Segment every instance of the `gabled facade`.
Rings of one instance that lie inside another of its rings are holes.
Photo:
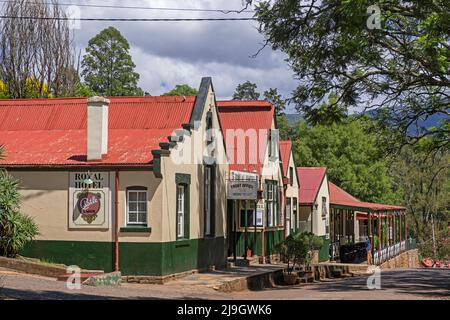
[[[292,142],[288,140],[286,141],[280,141],[280,155],[282,166],[284,195],[285,225],[285,232],[286,236],[296,232],[299,230],[299,214],[298,209],[299,181],[292,151]]]
[[[326,173],[326,168],[322,167],[298,167],[297,171],[300,183],[299,194],[300,218],[300,223],[302,231],[309,231],[320,236],[325,236],[329,235],[328,224],[327,220],[329,219],[329,196],[328,181]]]
[[[160,278],[177,273],[226,265],[226,175],[228,171],[224,142],[211,78],[203,78],[197,97],[131,97],[12,100],[0,100],[0,144],[5,146],[6,158],[0,161],[0,167],[5,168],[20,181],[23,202],[21,210],[36,220],[40,230],[39,237],[24,250],[24,255],[88,269],[119,270],[126,275],[147,275]]]
[[[297,172],[300,183],[299,194],[299,215],[300,231],[308,231],[320,236],[324,239],[324,245],[319,254],[319,261],[325,261],[329,260],[330,216],[330,200],[327,175],[325,167],[298,167]]]
[[[218,101],[219,113],[224,134],[229,164],[229,180],[236,176],[245,177],[255,177],[258,181],[258,199],[254,201],[234,200],[228,200],[228,256],[245,256],[245,248],[249,249],[248,254],[262,257],[273,255],[275,245],[284,239],[283,178],[281,163],[279,156],[279,146],[278,131],[276,130],[275,109],[273,105],[267,101]]]

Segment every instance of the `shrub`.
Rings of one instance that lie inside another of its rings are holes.
[[[309,266],[312,259],[312,255],[314,250],[319,250],[323,245],[323,239],[309,232],[305,232],[299,233],[293,235],[289,235],[286,239],[277,246],[277,251],[283,258],[285,263],[287,263],[287,272],[290,274],[294,270],[296,266],[300,266],[302,265]]]
[[[313,250],[320,250],[323,245],[323,239],[310,232],[302,232],[294,235],[294,239],[302,243],[302,245],[305,249],[298,258],[298,263],[301,265],[309,266],[312,260]]]
[[[20,197],[18,191],[18,181],[14,179],[11,175],[4,171],[0,171],[0,255],[12,257],[16,256],[23,249],[27,242],[31,241],[38,233],[38,229],[32,218],[24,215],[19,212],[20,204]]]

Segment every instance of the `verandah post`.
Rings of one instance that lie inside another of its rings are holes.
[[[404,210],[405,216],[405,251],[406,249],[406,242],[408,241],[407,228],[407,210]]]
[[[378,261],[380,265],[381,263],[381,241],[382,243],[381,234],[381,211],[378,211]]]

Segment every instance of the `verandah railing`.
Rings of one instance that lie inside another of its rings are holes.
[[[374,251],[373,260],[374,264],[379,264],[384,262],[398,255],[402,252],[416,248],[416,240],[411,238],[408,239],[408,240],[397,243],[388,247],[383,248],[381,251],[375,250]]]

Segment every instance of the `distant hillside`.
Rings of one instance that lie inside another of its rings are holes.
[[[433,115],[428,117],[427,119],[423,120],[419,120],[418,119],[417,124],[419,128],[428,129],[439,125],[441,121],[445,120],[445,119],[449,120],[449,117],[443,114],[435,114]],[[416,123],[413,123],[408,129],[408,135],[409,135],[413,136],[418,134]],[[367,112],[370,116],[375,117],[377,116],[377,112],[376,110],[372,110]]]
[[[303,119],[302,115],[298,114],[286,114],[286,117],[289,124],[291,125],[295,124],[301,120],[303,120]]]
[[[419,126],[425,129],[429,129],[435,126],[439,125],[440,122],[445,119],[450,120],[450,118],[447,116],[443,114],[436,114],[429,117],[425,120],[419,120],[418,123]],[[304,119],[301,114],[286,114],[286,116],[287,120],[290,125],[293,125]],[[411,125],[409,129],[408,130],[408,134],[411,135],[415,135],[417,134],[417,130],[415,126],[416,125]],[[376,117],[378,111],[374,110],[371,110],[366,113],[372,117]]]

